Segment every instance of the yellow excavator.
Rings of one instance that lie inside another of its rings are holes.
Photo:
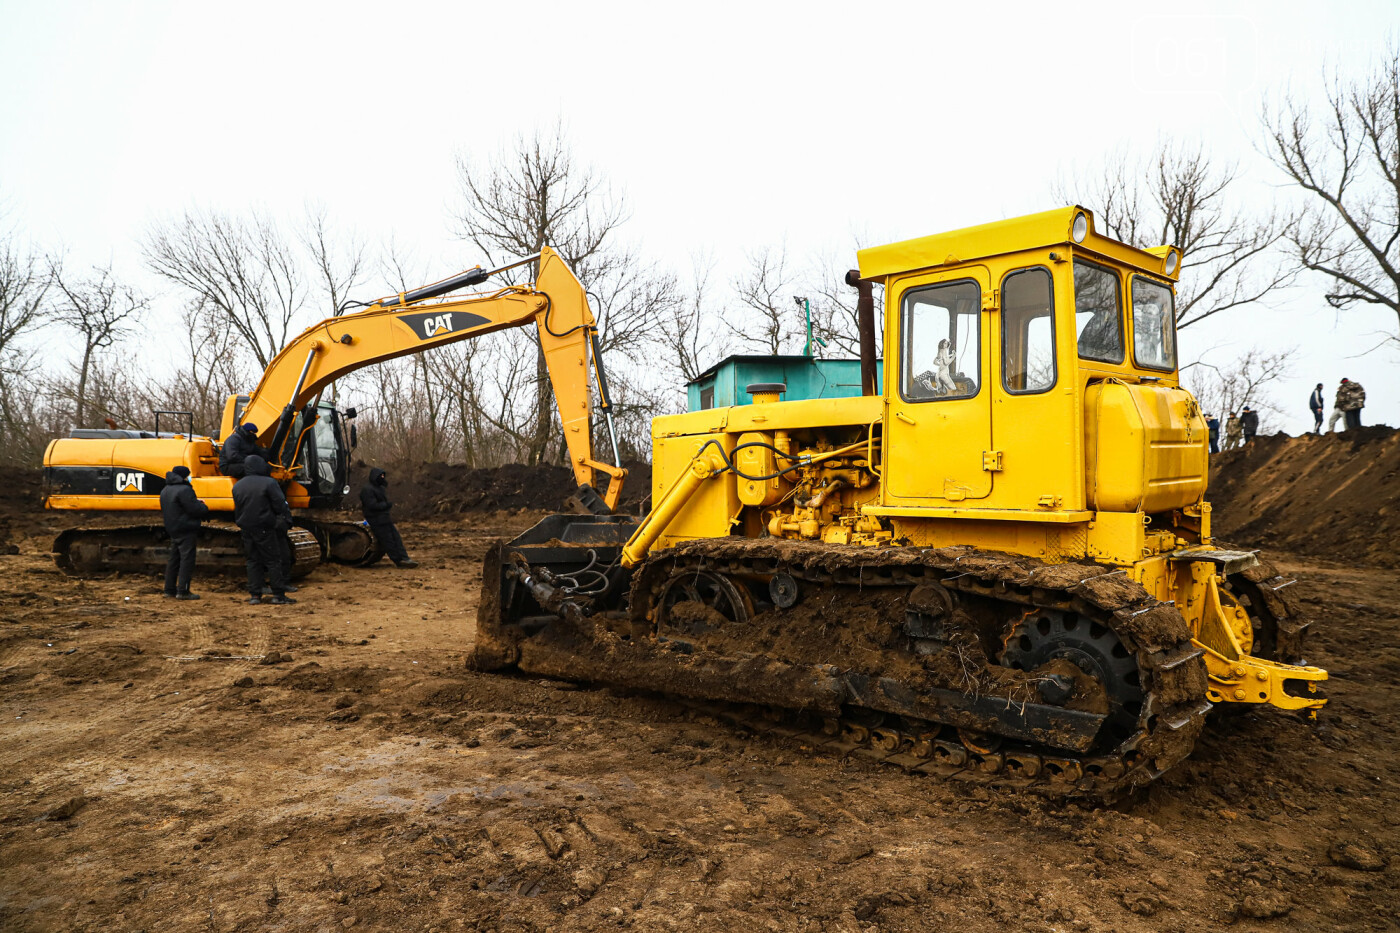
[[[1100,234],[1088,209],[1067,208],[862,250],[847,282],[857,289],[864,395],[852,398],[783,400],[783,384],[751,384],[752,403],[656,418],[653,422],[653,509],[646,517],[555,515],[487,554],[472,666],[667,693],[758,730],[916,770],[1031,791],[1110,797],[1147,783],[1189,755],[1213,707],[1270,707],[1316,715],[1326,672],[1300,660],[1306,623],[1288,580],[1252,553],[1221,548],[1212,538],[1206,426],[1194,397],[1179,384],[1173,304],[1181,252],[1170,244],[1143,251]],[[884,288],[884,385],[877,385],[873,288]]]
[[[268,449],[274,477],[283,485],[298,522],[289,532],[294,576],[303,576],[323,560],[352,564],[372,563],[384,553],[363,523],[329,519],[316,510],[335,508],[349,491],[347,474],[355,433],[353,408],[341,414],[322,394],[339,377],[366,366],[508,328],[535,324],[547,363],[573,471],[580,485],[575,501],[586,510],[607,512],[617,505],[626,471],[620,468],[605,373],[598,350],[598,330],[583,287],[556,251],[546,247],[539,254],[489,270],[475,268],[434,284],[378,300],[359,311],[330,318],[307,329],[278,353],[251,394],[228,397],[219,436],[227,438],[243,423],[259,426],[258,445]],[[220,475],[218,442],[195,432],[188,412],[156,412],[153,431],[80,428],[48,445],[44,460],[44,501],[47,508],[113,513],[157,512],[165,475],[179,464],[188,467],[194,491],[217,516],[205,525],[198,545],[200,566],[236,571],[243,566],[242,545],[231,520],[233,477]],[[168,539],[160,522],[70,529],[60,534],[54,543],[54,559],[63,570],[75,574],[159,569],[168,556]],[[435,301],[527,263],[539,263],[535,281],[480,294]],[[596,376],[599,404],[613,448],[614,465],[593,459],[589,370]]]

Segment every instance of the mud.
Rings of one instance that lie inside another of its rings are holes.
[[[417,520],[462,513],[485,512],[519,509],[558,511],[577,488],[577,481],[569,468],[555,465],[529,466],[514,464],[493,468],[474,469],[444,463],[382,464],[389,476],[391,500],[395,503],[394,514],[397,520]],[[628,469],[619,511],[634,512],[650,494],[651,472],[649,463],[629,462],[623,465]],[[367,478],[370,466],[361,461],[355,464],[349,479],[353,494],[346,498],[345,510],[358,514],[358,489]]]
[[[402,527],[420,570],[323,568],[304,583],[296,607],[246,607],[234,587],[197,579],[201,603],[168,603],[152,578],[82,580],[61,577],[47,555],[53,516],[9,511],[0,488],[0,514],[19,553],[0,560],[0,929],[26,931],[632,930],[959,931],[1381,931],[1400,927],[1400,640],[1400,584],[1393,570],[1275,554],[1316,627],[1308,659],[1330,669],[1329,704],[1316,725],[1270,712],[1212,718],[1192,756],[1145,791],[1112,807],[1057,803],[911,775],[746,733],[649,694],[466,671],[478,595],[475,571],[490,541],[533,524],[536,514],[462,513]]]

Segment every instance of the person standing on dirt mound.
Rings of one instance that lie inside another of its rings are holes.
[[[245,477],[245,463],[248,456],[257,455],[265,460],[268,452],[257,445],[257,426],[250,422],[239,426],[222,446],[220,454],[219,470],[223,475],[239,478]]]
[[[1209,453],[1214,454],[1219,453],[1219,438],[1220,426],[1219,419],[1212,414],[1207,413],[1205,417],[1206,423],[1208,429],[1209,449]]]
[[[271,603],[277,605],[291,604],[296,601],[286,595],[288,586],[287,571],[281,539],[292,526],[292,514],[280,485],[271,478],[269,465],[263,457],[251,453],[244,462],[245,475],[233,485],[235,520],[241,531],[247,565],[249,604],[261,604],[265,580],[269,583],[272,595]]]
[[[1224,448],[1226,452],[1239,446],[1241,437],[1241,422],[1239,417],[1232,411],[1228,417],[1226,423],[1226,438]]]
[[[1325,406],[1324,387],[1323,383],[1318,383],[1310,396],[1309,407],[1314,417],[1315,423],[1313,432],[1315,435],[1320,434],[1323,422]]]
[[[1253,440],[1257,433],[1258,429],[1259,421],[1257,412],[1251,408],[1245,407],[1239,418],[1240,427],[1243,435],[1243,444],[1247,445]]]
[[[1338,391],[1337,402],[1338,407],[1343,413],[1347,431],[1357,430],[1361,428],[1361,412],[1364,406],[1366,397],[1364,388],[1359,383],[1343,378]]]
[[[392,504],[387,495],[387,473],[377,467],[371,468],[368,481],[359,489],[363,515],[375,537],[396,566],[405,569],[417,567],[418,563],[409,557],[391,516]]]
[[[1345,413],[1344,405],[1347,396],[1349,380],[1343,377],[1335,395],[1333,410],[1328,420],[1327,429],[1328,433],[1332,433],[1335,429],[1336,424],[1339,419],[1344,419]]]
[[[160,496],[161,511],[165,529],[170,539],[170,554],[167,562],[164,586],[164,596],[181,600],[199,600],[200,596],[189,591],[195,564],[197,538],[203,518],[207,517],[210,511],[207,505],[197,498],[189,481],[190,469],[180,464],[167,474]]]

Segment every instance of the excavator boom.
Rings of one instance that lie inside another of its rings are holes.
[[[600,486],[595,475],[600,472],[620,478],[620,469],[592,458],[589,393],[589,357],[592,352],[604,415],[610,417],[605,378],[596,350],[596,324],[583,287],[557,252],[547,247],[538,255],[539,272],[533,285],[504,287],[492,293],[434,302],[444,291],[484,281],[489,273],[474,269],[433,286],[379,300],[360,312],[327,319],[307,329],[277,354],[241,411],[231,405],[225,410],[221,436],[228,437],[238,424],[250,422],[259,426],[259,444],[269,448],[280,463],[289,464],[293,455],[287,449],[293,417],[335,380],[363,367],[505,329],[536,323],[557,404],[573,471],[580,485]],[[608,507],[615,506],[621,483],[616,481],[607,492]]]

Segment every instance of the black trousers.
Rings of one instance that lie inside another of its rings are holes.
[[[166,594],[172,594],[189,591],[195,564],[197,535],[192,533],[170,537],[170,552],[166,567],[164,590]]]
[[[266,581],[275,596],[285,595],[288,579],[284,543],[285,536],[274,528],[263,528],[243,528],[241,533],[247,565],[248,591],[253,596],[261,596]]]
[[[226,470],[222,471],[226,476],[237,478],[243,478],[246,474],[246,468],[244,463],[240,462],[241,463],[231,464]]]
[[[375,537],[379,541],[388,557],[396,563],[409,559],[400,535],[392,521],[369,521],[371,530]]]
[[[1344,412],[1344,422],[1347,430],[1349,431],[1358,429],[1362,427],[1361,420],[1361,409],[1352,409]]]
[[[1315,420],[1314,433],[1320,433],[1324,419],[1324,414],[1322,409],[1312,409]]]

